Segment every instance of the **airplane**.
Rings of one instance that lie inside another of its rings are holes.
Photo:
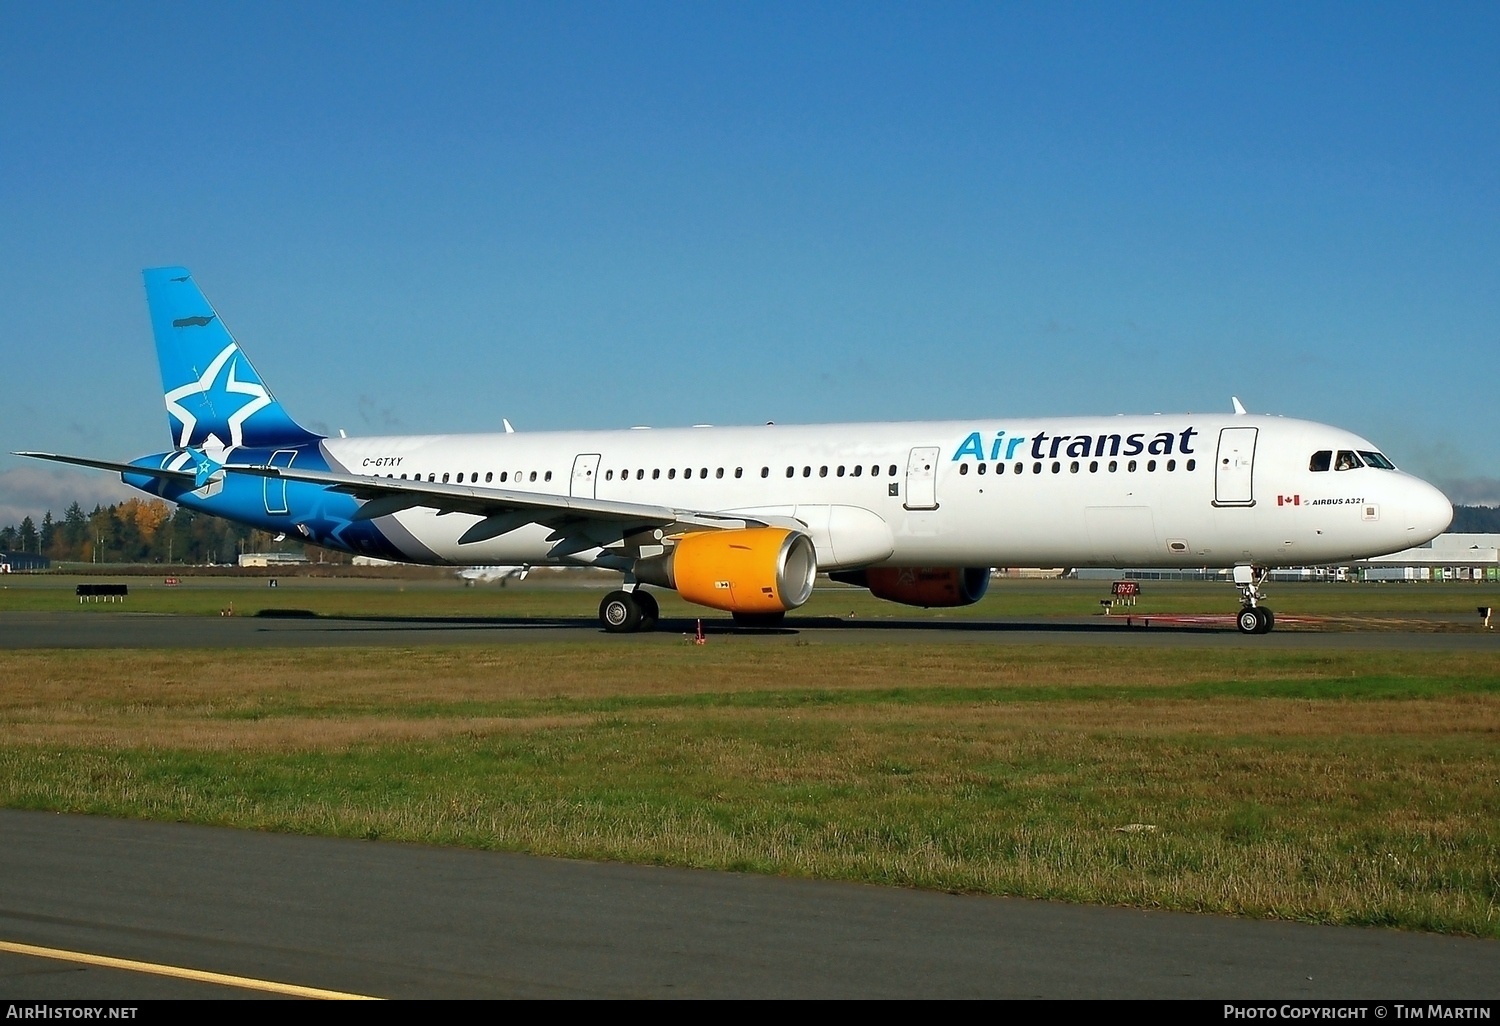
[[[459,578],[469,582],[485,583],[499,581],[503,588],[510,580],[523,581],[529,574],[532,568],[528,563],[519,565],[480,565],[463,567],[458,573]]]
[[[18,455],[119,472],[126,484],[181,505],[348,553],[427,565],[587,566],[620,572],[624,581],[598,607],[603,630],[621,634],[655,627],[660,607],[647,586],[674,590],[691,603],[731,613],[736,626],[771,627],[810,598],[819,571],[893,602],[926,607],[963,606],[979,601],[996,566],[1228,567],[1240,595],[1239,632],[1263,635],[1275,626],[1262,587],[1269,568],[1347,562],[1417,546],[1447,529],[1453,508],[1439,489],[1399,469],[1375,444],[1345,430],[1303,420],[1249,414],[1236,398],[1233,414],[969,419],[936,422],[775,425],[514,433],[398,436],[326,437],[301,427],[277,401],[186,269],[167,266],[143,271],[173,446],[127,463],[39,452]]]

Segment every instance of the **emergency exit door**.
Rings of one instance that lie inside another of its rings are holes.
[[[595,498],[597,473],[601,458],[601,454],[579,454],[575,459],[569,493],[571,497]]]
[[[940,449],[936,447],[918,447],[910,451],[906,475],[906,500],[904,505],[907,510],[930,510],[938,508],[935,492],[936,470]]]

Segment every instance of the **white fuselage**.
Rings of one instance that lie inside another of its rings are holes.
[[[1310,469],[1315,452],[1378,452],[1372,443],[1338,428],[1275,416],[1161,416],[450,435],[327,439],[322,446],[331,466],[358,475],[428,480],[709,511],[743,511],[759,517],[800,521],[815,542],[820,569],[881,565],[932,566],[1286,566],[1337,562],[1391,552],[1424,542],[1447,528],[1452,508],[1437,489],[1403,472],[1366,465],[1343,471]],[[479,517],[412,508],[375,521],[382,531],[413,561],[461,564],[603,563],[599,548],[558,554],[553,529],[532,524],[484,541],[461,545],[458,539]]]

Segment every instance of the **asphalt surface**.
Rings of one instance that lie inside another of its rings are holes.
[[[143,613],[0,612],[0,649],[37,648],[184,648],[402,646],[556,641],[621,643],[622,637],[605,633],[595,618],[340,618],[303,616],[193,617]],[[1040,622],[1020,620],[788,618],[784,628],[768,631],[736,631],[726,618],[704,618],[706,634],[757,637],[770,644],[789,638],[857,643],[910,643],[915,642],[1193,647],[1292,650],[1339,648],[1367,650],[1493,651],[1500,646],[1500,632],[1471,629],[1440,632],[1392,627],[1366,630],[1317,630],[1304,624],[1263,635],[1240,635],[1229,618],[1129,617],[1123,615]],[[671,643],[694,631],[697,621],[666,619],[653,634],[631,636]]]
[[[351,993],[385,997],[912,997],[1492,999],[1500,995],[1500,942],[1371,929],[1339,928],[967,896],[713,872],[579,862],[517,855],[30,812],[0,811],[0,940]],[[23,1000],[271,996],[251,990],[0,951],[0,997]]]

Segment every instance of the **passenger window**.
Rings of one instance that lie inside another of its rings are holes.
[[[997,475],[1005,472],[1005,463],[997,463],[995,472]]]
[[[1176,463],[1175,459],[1167,460],[1166,466],[1166,470],[1169,472],[1175,471],[1176,467]]]
[[[700,478],[706,480],[709,475],[709,469],[705,467],[700,469]]]
[[[493,472],[486,472],[485,479],[485,483],[491,483],[493,480]]]
[[[1132,473],[1136,471],[1137,467],[1137,461],[1133,460],[1129,460],[1127,464],[1127,471]]]
[[[1196,459],[1190,459],[1186,461],[1185,470],[1190,472],[1196,469]]]
[[[845,476],[846,470],[845,466],[841,465],[837,468],[836,475],[841,478]]]
[[[1080,462],[1075,460],[1071,462],[1070,467],[1070,472],[1075,474],[1079,472],[1080,468]]]
[[[529,481],[534,482],[537,480],[537,472],[534,471],[529,473]]]
[[[500,481],[503,483],[507,481],[508,477],[508,472],[501,472],[500,477]]]
[[[1309,470],[1313,472],[1324,472],[1330,469],[1332,457],[1332,451],[1328,450],[1324,450],[1313,453],[1309,463]]]
[[[804,466],[803,473],[804,478],[807,478],[811,476],[811,466]]]
[[[826,465],[820,466],[819,475],[820,477],[825,478],[828,476],[828,469],[829,469]]]
[[[1148,472],[1155,472],[1157,465],[1157,461],[1151,460],[1147,462],[1146,468]]]
[[[652,470],[652,479],[655,480],[659,479],[661,473],[659,468],[657,468]]]
[[[852,476],[857,477],[862,476],[862,465],[857,465],[853,467]]]
[[[456,483],[464,483],[464,475],[462,472],[458,472],[456,479]]]
[[[614,474],[613,470],[606,470],[606,481],[612,481]]]
[[[716,479],[722,479],[724,475],[724,468],[721,467],[716,469],[715,475]]]
[[[1115,473],[1118,469],[1118,461],[1112,460],[1109,463],[1107,468],[1110,473]]]
[[[962,477],[968,474],[968,465],[965,463],[960,463],[959,473]]]
[[[448,483],[451,475],[447,472],[442,473],[442,483]]]
[[[1353,451],[1339,451],[1336,458],[1335,467],[1335,471],[1342,471],[1356,469],[1363,465]]]
[[[1043,471],[1043,466],[1041,462],[1035,462],[1033,465],[1033,474],[1041,474]]]
[[[1089,469],[1090,474],[1097,473],[1099,465],[1098,461],[1096,460],[1090,462]]]
[[[983,463],[979,463],[977,467],[977,472],[980,476],[986,474],[987,470],[987,465]]]
[[[668,480],[675,480],[676,474],[676,468],[669,468],[668,473]]]
[[[547,471],[543,480],[551,482],[553,476],[553,472]]]
[[[1060,461],[1053,461],[1051,465],[1051,470],[1053,474],[1059,474],[1061,471],[1061,465]]]
[[[897,465],[889,465],[889,476],[893,478],[897,476],[898,470]]]
[[[743,474],[743,467],[736,467],[734,475],[736,479],[742,478]]]

